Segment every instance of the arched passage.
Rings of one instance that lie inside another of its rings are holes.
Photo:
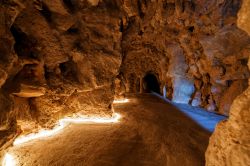
[[[143,79],[143,88],[144,92],[148,93],[152,91],[158,93],[160,93],[160,86],[156,76],[154,74],[150,73],[148,73]]]

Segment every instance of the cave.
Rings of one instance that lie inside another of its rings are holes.
[[[152,73],[148,73],[143,79],[143,88],[145,93],[155,92],[156,93],[160,94],[160,86],[158,82],[157,77],[153,74]]]
[[[0,0],[0,166],[65,165],[94,165],[177,166],[250,166],[250,122],[250,90],[249,86],[250,70],[250,23],[250,0],[106,0]]]

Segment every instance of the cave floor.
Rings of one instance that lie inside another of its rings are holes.
[[[61,132],[53,136],[31,141],[27,143],[13,147],[8,150],[9,154],[13,155],[18,165],[28,166],[41,165],[55,165],[59,166],[63,165],[86,166],[152,166],[196,166],[204,165],[205,161],[204,157],[208,142],[211,133],[207,130],[201,127],[197,123],[182,112],[176,107],[150,94],[129,96],[130,102],[121,104],[114,104],[115,111],[121,114],[122,118],[119,123],[109,124],[70,124]]]

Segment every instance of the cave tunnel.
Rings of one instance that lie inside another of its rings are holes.
[[[157,77],[152,73],[148,73],[148,75],[147,73],[143,79],[143,91],[146,93],[155,92],[160,94],[160,87]]]
[[[250,166],[250,110],[250,59],[250,0],[225,0],[221,1],[211,0],[103,0],[0,0],[0,166],[65,165],[91,165],[166,166]]]

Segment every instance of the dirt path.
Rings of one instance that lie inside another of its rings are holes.
[[[189,118],[179,111],[174,107],[151,95],[131,97],[130,102],[123,104],[114,104],[115,111],[121,113],[122,117],[121,122],[114,124],[71,124],[62,132],[54,136],[45,139],[35,140],[25,144],[19,145],[9,150],[9,153],[13,155],[19,163],[19,165],[29,166],[40,165],[56,165],[60,166],[63,165],[76,166],[80,165],[89,166],[141,166],[145,165],[152,166],[196,166],[204,165],[204,154],[207,146],[210,133],[202,128]]]

